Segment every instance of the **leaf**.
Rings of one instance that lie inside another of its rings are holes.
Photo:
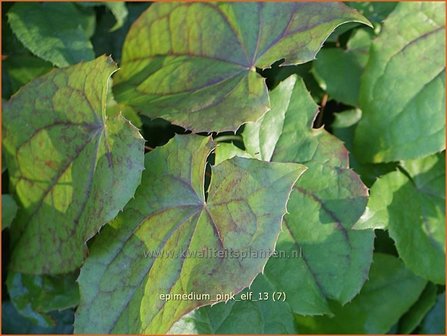
[[[9,57],[2,62],[3,66],[3,70],[8,77],[9,82],[11,90],[10,94],[7,98],[19,90],[23,86],[32,80],[48,72],[52,69],[51,63],[45,61],[30,54],[28,55],[14,55]]]
[[[74,313],[72,309],[65,310],[60,312],[52,312],[51,317],[54,321],[55,326],[48,327],[37,325],[30,321],[30,320],[19,314],[12,303],[8,301],[2,301],[2,334],[73,334],[73,319]]]
[[[6,194],[2,194],[2,230],[10,227],[10,226],[16,215],[18,208],[16,203],[12,197],[11,195]]]
[[[315,61],[313,62],[314,66],[313,71],[322,88],[328,93],[330,99],[334,99],[347,105],[358,106],[358,100],[361,74],[368,58],[364,58],[365,50],[367,55],[369,46],[362,45],[361,48],[351,49],[349,44],[346,50],[338,48],[324,48],[319,52]],[[357,33],[355,43],[359,43],[358,39],[365,39],[361,42],[366,44],[371,40],[371,36],[363,30],[358,30],[355,32],[364,32],[361,36]]]
[[[111,31],[113,31],[117,30],[122,27],[126,19],[127,19],[128,13],[125,2],[107,2],[109,3],[104,3],[105,6],[109,8],[109,9],[115,17],[116,21],[115,25],[112,27]]]
[[[270,97],[272,104],[272,110],[256,122],[247,123],[242,134],[247,152],[256,157],[263,160],[294,162],[310,165],[315,164],[325,164],[332,167],[348,167],[349,163],[348,153],[343,143],[323,128],[314,129],[313,124],[318,112],[318,107],[307,90],[302,80],[295,75],[280,83],[276,89],[271,92]]]
[[[365,67],[369,58],[369,49],[372,43],[372,39],[374,38],[374,33],[368,28],[364,29],[357,29],[353,31],[349,39],[346,44],[347,50],[355,54],[358,60],[362,67]]]
[[[2,42],[3,47],[2,52],[2,98],[7,99],[21,87],[33,79],[47,72],[52,69],[52,64],[41,59],[31,54],[29,50],[25,48],[12,31],[10,26],[7,22],[7,18],[6,14],[8,11],[7,7],[2,9],[2,17],[4,20],[2,23]]]
[[[407,312],[401,319],[399,323],[399,334],[410,334],[414,332],[425,316],[436,303],[437,293],[437,289],[435,285],[431,283],[428,283],[418,300]]]
[[[118,101],[130,105],[139,112],[151,118],[162,117],[176,124],[194,131],[213,131],[235,130],[246,121],[255,121],[269,109],[268,91],[263,79],[255,69],[269,67],[276,61],[284,59],[284,65],[305,63],[313,59],[330,33],[338,26],[347,22],[369,23],[361,15],[340,3],[265,3],[155,3],[134,23],[123,46],[122,70],[117,77],[115,92]]]
[[[358,296],[344,307],[335,303],[331,304],[331,308],[334,312],[334,317],[324,316],[308,317],[296,316],[297,326],[300,333],[309,334],[313,333],[320,334],[386,334],[398,320],[401,315],[405,313],[418,298],[425,286],[426,282],[405,268],[403,264],[395,257],[384,254],[375,253],[368,280]]]
[[[344,304],[352,299],[359,291],[366,279],[372,257],[374,235],[372,231],[359,233],[351,228],[366,208],[367,190],[357,175],[348,168],[348,153],[342,143],[323,129],[312,129],[312,123],[319,109],[306,89],[303,82],[295,76],[283,81],[271,94],[272,109],[256,123],[247,123],[243,133],[246,149],[252,155],[264,160],[283,161],[293,161],[306,164],[309,168],[293,188],[288,205],[289,214],[285,216],[283,230],[278,239],[277,250],[289,256],[295,255],[299,257],[271,259],[265,267],[264,274],[276,291],[285,292],[292,310],[296,313],[315,315],[329,312],[328,299],[336,300]],[[218,146],[215,160],[224,160]]]
[[[445,152],[421,159],[406,161],[402,163],[406,173],[399,171],[392,172],[378,179],[371,189],[367,210],[355,227],[359,229],[370,228],[387,228],[391,237],[395,242],[398,252],[408,268],[417,274],[437,284],[445,284],[445,195]]]
[[[16,306],[24,306],[31,303],[31,306],[37,311],[46,313],[57,310],[62,310],[76,306],[79,302],[79,293],[78,286],[76,282],[77,277],[75,273],[51,276],[32,275],[10,272],[7,279],[8,292],[10,297]]]
[[[112,32],[117,30],[123,26],[127,18],[128,14],[127,8],[125,2],[79,2],[75,5],[88,8],[91,7],[100,6],[104,6],[108,8],[113,15],[115,19],[115,25],[111,29]]]
[[[348,6],[356,9],[366,17],[370,20],[375,23],[380,23],[393,11],[397,4],[397,2],[367,2],[361,1],[363,2],[347,2]]]
[[[251,159],[237,158],[226,161],[212,168],[212,177],[207,199],[204,195],[204,176],[207,157],[213,148],[210,139],[194,135],[177,136],[165,146],[157,148],[146,155],[145,166],[152,169],[143,173],[142,183],[122,214],[100,233],[80,274],[81,303],[76,313],[75,333],[164,333],[182,316],[197,307],[221,301],[215,296],[221,293],[238,292],[250,284],[256,275],[261,272],[269,256],[266,250],[273,250],[280,230],[280,225],[292,186],[305,168],[296,164],[267,163]],[[159,295],[190,294],[188,293],[209,294],[211,298],[201,297],[191,300],[165,300]],[[257,253],[255,258],[241,258],[248,250]]]
[[[292,261],[279,259],[272,261],[272,277],[282,279],[278,276],[286,271],[298,280],[289,282],[285,280],[281,288],[297,294],[295,311],[304,314],[329,313],[326,302],[327,298],[336,299],[343,303],[350,300],[359,290],[365,279],[371,261],[373,236],[372,231],[358,237],[351,228],[362,212],[365,206],[367,193],[365,188],[359,179],[348,167],[348,154],[342,143],[323,129],[312,129],[312,125],[318,109],[301,81],[291,78],[284,82],[271,94],[272,110],[256,124],[260,125],[259,136],[262,143],[270,149],[266,159],[271,155],[274,161],[288,161],[293,158],[296,162],[305,163],[310,168],[295,186],[289,202],[289,215],[284,219],[289,227],[279,239],[278,247],[283,243],[287,250],[299,249],[304,257],[294,261],[295,265],[291,266]],[[252,123],[248,123],[246,129],[250,135],[243,139],[256,139],[256,135],[251,132]],[[308,298],[304,300],[298,296],[308,292]],[[281,134],[276,141],[272,138],[272,134]],[[340,256],[339,262],[334,262],[334,255]],[[269,263],[265,269],[268,275]],[[288,93],[288,100],[283,94]],[[300,219],[307,218],[306,222]]]
[[[232,144],[228,143],[222,143],[217,145],[218,150],[216,150],[215,160],[215,164],[217,165],[224,161],[234,157],[236,156],[246,158],[253,158],[253,156],[241,149],[240,149]]]
[[[366,205],[367,192],[360,180],[350,169],[340,167],[336,168],[321,165],[312,165],[295,186],[288,204],[289,213],[284,220],[283,231],[278,239],[277,251],[285,251],[286,256],[296,254],[300,257],[290,258],[281,258],[270,260],[265,269],[265,275],[278,291],[285,291],[293,311],[305,315],[327,314],[331,312],[328,300],[335,300],[343,304],[349,302],[360,290],[366,279],[372,258],[374,235],[372,231],[367,232],[352,230],[352,227],[362,213]]]
[[[363,182],[370,188],[377,179],[377,178],[395,170],[397,166],[397,162],[383,163],[375,163],[377,164],[360,162],[352,151],[354,146],[354,138],[355,130],[362,114],[360,110],[356,109],[353,109],[334,114],[335,118],[332,124],[331,123],[332,134],[344,142],[345,146],[350,152],[350,166],[355,172],[359,174]]]
[[[366,17],[370,20],[375,23],[379,23],[386,19],[387,16],[393,11],[397,4],[397,2],[373,2],[364,1],[360,2],[348,2],[348,6],[356,9]]]
[[[180,320],[169,330],[168,334],[268,334],[292,334],[296,333],[293,320],[293,316],[288,304],[280,301],[273,301],[271,297],[273,289],[264,276],[258,276],[250,287],[242,292],[233,300],[216,304],[216,305],[203,307],[185,316]],[[266,292],[270,299],[262,301],[260,298],[265,298]]]
[[[92,38],[93,47],[96,55],[100,55],[105,54],[112,55],[113,59],[119,64],[121,63],[121,53],[124,40],[132,24],[150,4],[149,2],[126,2],[127,17],[122,27],[116,30],[112,31],[113,28],[116,24],[116,20],[111,12],[106,12],[98,22],[95,33]],[[112,2],[105,2],[104,4],[112,4]],[[76,3],[79,5],[82,3]]]
[[[333,48],[320,51],[314,64],[314,72],[322,88],[326,90],[330,98],[349,105],[356,106],[357,104],[358,94],[360,82],[360,78],[362,71],[362,67],[354,53],[337,48]]]
[[[339,166],[348,167],[349,157],[343,143],[327,132],[323,127],[316,129],[313,128],[313,124],[318,112],[318,107],[315,103],[306,89],[302,81],[297,81],[293,89],[292,97],[288,103],[283,123],[281,134],[276,144],[272,157],[272,161],[290,161],[304,163],[311,163],[316,162],[333,166]],[[306,112],[301,113],[292,113],[297,110]],[[291,85],[293,81],[291,80],[284,85]]]
[[[55,276],[28,275],[19,273],[8,272],[7,283],[9,296],[15,307],[21,315],[28,318],[36,324],[45,327],[51,327],[54,323],[52,317],[46,313],[57,310],[62,310],[76,306],[79,302],[79,292],[75,274],[71,274]]]
[[[336,28],[330,35],[326,40],[325,43],[331,43],[340,44],[340,42],[344,40],[344,34],[349,35],[346,33],[351,31],[351,32],[360,25],[358,22],[352,22],[345,24]],[[347,2],[346,5],[348,5]]]
[[[143,124],[140,117],[133,109],[128,106],[119,104],[115,104],[113,101],[113,105],[108,107],[107,113],[109,117],[110,116],[122,114],[123,117],[128,120],[136,127],[140,129],[142,128]]]
[[[322,128],[316,129],[311,128],[318,111],[318,107],[306,89],[302,80],[298,80],[296,76],[292,76],[280,84],[270,95],[272,103],[272,110],[255,123],[247,123],[243,135],[247,151],[259,159],[283,162],[297,162],[305,164],[312,162],[326,163],[332,166],[347,166],[348,160],[348,154],[343,144]],[[294,112],[299,110],[301,113]]]
[[[422,323],[420,330],[419,330],[421,334],[445,334],[445,293],[443,293],[438,295],[436,304],[430,311],[427,315]]]
[[[11,231],[14,248],[10,266],[13,271],[32,274],[57,274],[70,272],[80,266],[86,253],[86,242],[106,223],[113,219],[133,195],[140,180],[143,167],[143,141],[137,130],[121,116],[111,118],[106,116],[107,89],[109,80],[116,67],[112,60],[104,56],[90,62],[56,70],[31,82],[3,106],[3,143],[13,190],[21,207]]]
[[[43,59],[52,63],[58,67],[63,67],[83,61],[92,60],[94,57],[93,49],[89,39],[92,33],[90,30],[91,22],[94,18],[93,12],[86,13],[82,12],[72,3],[17,3],[8,12],[8,20],[14,33],[23,44],[34,54]]]
[[[400,3],[388,18],[380,35],[374,42],[371,49],[369,61],[362,79],[360,94],[360,106],[364,114],[356,130],[354,150],[359,159],[365,162],[385,162],[420,158],[445,149],[445,3],[421,2],[419,3]]]

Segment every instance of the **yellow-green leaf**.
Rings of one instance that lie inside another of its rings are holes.
[[[227,300],[218,294],[237,293],[250,284],[263,269],[275,245],[292,186],[305,169],[302,165],[290,163],[270,163],[244,158],[233,158],[213,167],[210,187],[206,198],[204,192],[205,168],[208,155],[214,147],[209,138],[192,135],[177,136],[166,145],[147,154],[145,165],[151,168],[143,173],[142,183],[122,214],[101,232],[94,244],[90,255],[82,269],[79,280],[81,292],[81,303],[76,314],[75,333],[164,333],[182,316],[197,307]],[[210,297],[181,298],[192,293],[210,295]]]
[[[284,59],[284,64],[301,64],[313,59],[325,40],[336,27],[347,22],[359,22],[368,24],[367,20],[354,10],[341,3],[261,3],[155,3],[134,23],[124,43],[122,62],[122,69],[117,78],[115,93],[119,101],[128,104],[150,118],[161,117],[181,126],[196,131],[213,130],[217,131],[234,130],[247,121],[255,121],[270,108],[268,93],[264,79],[256,72],[256,68],[267,68],[276,61]]]
[[[12,187],[20,208],[11,231],[13,247],[10,268],[18,272],[33,274],[49,274],[64,273],[74,270],[80,266],[87,252],[86,242],[105,224],[114,218],[133,195],[140,180],[143,167],[143,141],[137,130],[121,116],[107,117],[106,110],[109,80],[116,67],[111,59],[104,56],[93,61],[55,70],[30,82],[8,101],[3,106],[3,143]]]

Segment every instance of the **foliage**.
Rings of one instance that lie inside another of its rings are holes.
[[[280,229],[280,224],[292,186],[305,168],[299,165],[287,163],[270,164],[259,160],[240,158],[228,160],[212,168],[212,176],[207,198],[204,194],[204,175],[207,158],[213,147],[209,138],[192,135],[178,135],[166,145],[147,154],[142,182],[134,198],[98,239],[79,277],[82,299],[76,315],[75,332],[118,332],[145,333],[164,332],[182,315],[196,307],[215,302],[216,294],[237,291],[249,285],[251,281],[262,269],[268,256],[251,259],[217,257],[213,258],[196,258],[193,254],[206,249],[247,252],[251,250],[273,249]],[[159,296],[152,293],[185,294],[202,291],[211,294],[211,299],[160,302]],[[146,250],[157,251],[159,255],[144,255]],[[100,286],[104,279],[108,280],[106,290]],[[98,311],[105,315],[97,322]],[[144,312],[145,318],[140,321],[140,311]],[[117,241],[114,248],[109,245],[112,241]],[[110,307],[116,305],[116,309],[110,313]],[[136,322],[129,326],[128,320]],[[171,259],[169,253],[175,254]]]
[[[3,74],[2,81],[2,219],[4,282],[2,333],[187,333],[191,334],[252,333],[284,334],[438,333],[445,333],[445,112],[445,4],[437,2],[405,3],[154,3],[5,3],[2,7]]]
[[[369,60],[363,76],[360,97],[360,104],[363,114],[356,131],[355,149],[361,161],[384,162],[413,159],[435,153],[445,148],[445,21],[444,4],[419,2],[397,7],[388,18],[381,33],[371,46]],[[398,90],[398,95],[389,93]],[[418,124],[417,129],[411,126]],[[374,141],[377,137],[382,141]]]

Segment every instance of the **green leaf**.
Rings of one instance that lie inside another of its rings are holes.
[[[264,156],[264,160],[271,154],[274,161],[288,161],[293,158],[295,162],[306,163],[310,168],[295,186],[289,202],[289,215],[284,219],[289,228],[280,237],[278,244],[280,248],[283,235],[285,248],[291,250],[299,248],[304,257],[297,260],[292,268],[290,260],[273,260],[271,265],[279,265],[270,272],[275,278],[287,271],[300,281],[289,282],[293,288],[284,279],[283,289],[289,287],[289,292],[297,294],[295,312],[309,314],[328,313],[326,298],[336,299],[343,303],[350,300],[360,289],[365,279],[371,261],[373,236],[372,231],[360,236],[350,228],[360,216],[366,204],[366,189],[358,178],[348,167],[348,154],[342,143],[323,129],[312,129],[312,125],[318,109],[302,82],[292,78],[279,85],[271,94],[272,110],[258,122],[260,143],[269,148],[269,154]],[[250,135],[245,139],[256,139],[256,135],[252,133],[252,124],[248,123],[246,129]],[[309,296],[305,301],[298,296],[308,292]],[[247,149],[256,151],[256,147],[252,148],[246,143]],[[334,254],[341,259],[334,263]],[[267,151],[260,149],[261,154]],[[270,270],[267,264],[266,273]],[[300,219],[307,218],[306,222]]]
[[[397,163],[393,162],[387,163],[375,163],[377,164],[360,162],[352,151],[354,144],[354,136],[358,121],[361,119],[362,112],[358,109],[353,109],[334,114],[335,118],[333,123],[331,125],[332,133],[338,138],[343,141],[346,147],[350,152],[350,167],[361,176],[362,181],[369,187],[371,187],[378,177],[382,176],[392,171],[396,170]]]
[[[366,208],[367,190],[357,175],[348,168],[348,153],[342,143],[323,129],[312,129],[312,124],[318,109],[304,85],[303,81],[294,76],[284,81],[271,93],[272,110],[255,123],[247,123],[243,133],[247,152],[264,160],[285,161],[293,160],[299,163],[305,163],[309,168],[293,188],[288,205],[288,213],[284,218],[283,230],[278,239],[277,250],[286,255],[299,257],[271,259],[267,264],[264,273],[276,291],[285,291],[291,308],[296,313],[316,315],[331,312],[327,302],[330,299],[345,303],[351,300],[359,291],[366,279],[372,257],[374,235],[372,231],[360,233],[352,228]],[[218,147],[215,160],[223,160],[223,154]],[[237,154],[226,149],[225,153]]]
[[[366,17],[375,23],[380,23],[393,11],[397,4],[397,2],[367,2],[361,1],[363,2],[348,2],[347,4],[351,7],[356,9]]]
[[[54,323],[50,315],[46,314],[52,311],[58,310],[62,310],[76,306],[79,302],[79,293],[75,274],[71,274],[55,276],[28,275],[19,273],[9,272],[7,282],[9,297],[20,314],[34,322],[35,324],[47,327],[51,327]]]
[[[94,13],[90,11],[86,12],[80,11],[73,3],[16,3],[8,12],[8,19],[14,33],[18,38],[32,53],[45,60],[50,62],[59,67],[63,67],[83,61],[90,60],[94,58],[93,48],[89,40],[89,38],[93,32],[91,28],[94,17]]]
[[[18,208],[18,207],[11,195],[6,194],[2,194],[2,230],[6,228],[9,228],[16,215]]]
[[[378,179],[372,188],[367,210],[356,225],[357,229],[370,228],[387,228],[391,237],[395,242],[398,252],[408,268],[417,274],[435,283],[445,284],[445,189],[445,152],[421,159],[402,162],[405,172],[401,171],[392,172]]]
[[[292,91],[288,90],[291,97],[287,103],[285,112],[279,113],[284,114],[283,123],[280,136],[276,144],[272,157],[273,161],[287,162],[291,161],[309,164],[314,163],[323,163],[330,166],[339,166],[348,167],[349,157],[346,149],[342,142],[326,131],[323,127],[316,129],[313,128],[313,123],[318,113],[318,107],[306,89],[303,82],[299,79],[295,84],[293,79],[284,82],[284,86],[293,86]],[[272,92],[271,98],[272,102],[275,98]],[[268,124],[262,118],[266,128]],[[299,114],[294,111],[304,111]]]
[[[23,45],[14,34],[10,26],[7,22],[7,15],[8,9],[3,7],[2,14],[3,20],[2,25],[2,98],[7,99],[21,87],[33,79],[47,72],[52,69],[52,64],[41,59],[31,54],[31,52],[23,46]]]
[[[357,30],[355,35],[354,45],[356,48],[351,49],[349,42],[346,50],[338,48],[324,48],[319,52],[315,61],[313,62],[314,66],[314,73],[321,86],[328,94],[330,99],[334,99],[347,105],[358,106],[358,101],[360,81],[364,66],[366,65],[367,57],[365,59],[365,53],[368,54],[368,41],[371,41],[371,36],[365,30]],[[357,46],[360,42],[361,45]]]
[[[125,2],[79,2],[75,5],[82,7],[86,7],[86,8],[98,6],[104,6],[108,8],[113,15],[115,19],[115,24],[110,31],[115,31],[123,26],[127,18],[128,14],[127,8]]]
[[[418,300],[407,312],[401,319],[399,323],[399,333],[404,334],[412,334],[419,324],[420,324],[424,317],[436,303],[437,293],[437,289],[435,285],[429,282],[426,287],[420,296]]]
[[[113,116],[117,115],[122,114],[123,117],[128,120],[136,127],[140,129],[142,128],[143,124],[140,117],[131,107],[125,105],[119,104],[115,104],[117,103],[113,101],[110,106],[108,106],[107,112],[108,116]]]
[[[217,145],[217,148],[215,158],[215,164],[217,165],[226,160],[227,160],[236,156],[246,158],[253,158],[253,156],[241,149],[230,143],[222,143]]]
[[[348,35],[347,33],[356,29],[360,24],[357,22],[352,22],[345,24],[336,28],[330,35],[327,39],[325,43],[333,43],[337,45],[341,43],[344,39],[343,35]]]
[[[297,162],[305,164],[312,162],[325,163],[332,166],[348,166],[348,154],[342,142],[337,139],[322,128],[316,129],[311,128],[318,112],[318,107],[308,92],[302,80],[296,76],[292,76],[280,84],[276,89],[271,92],[270,97],[272,104],[272,110],[255,123],[246,123],[243,136],[247,152],[262,160],[271,160],[281,162]]]
[[[261,275],[254,280],[250,287],[242,292],[233,300],[216,304],[216,305],[203,307],[185,316],[180,320],[169,330],[168,334],[193,334],[197,333],[202,334],[292,334],[296,333],[293,320],[293,315],[288,304],[279,300],[274,302],[272,298],[274,290],[265,277]],[[267,300],[259,300],[263,298]]]
[[[419,331],[422,334],[445,334],[445,293],[438,295],[436,304],[430,311],[427,315],[422,323],[421,327]]]
[[[112,60],[104,56],[90,62],[56,70],[31,82],[3,106],[3,143],[13,190],[21,207],[11,231],[14,248],[10,267],[17,272],[36,274],[55,274],[70,272],[80,266],[87,251],[85,242],[95,234],[104,224],[113,219],[133,195],[140,180],[143,167],[143,141],[137,130],[121,116],[111,118],[106,116],[108,82],[116,67]]]
[[[356,130],[355,149],[358,158],[366,162],[384,162],[413,159],[429,155],[445,149],[445,4],[434,2],[419,2],[415,3],[399,3],[391,15],[386,20],[381,34],[374,42],[371,48],[369,61],[362,79],[360,94],[360,106],[364,114]]]
[[[326,90],[330,98],[349,105],[357,106],[358,94],[360,83],[360,78],[362,71],[362,67],[354,53],[337,48],[331,48],[320,51],[314,64],[314,72],[316,77],[319,82],[322,89]]]
[[[121,63],[121,55],[123,43],[128,32],[132,24],[150,4],[149,2],[127,2],[126,5],[127,15],[127,19],[123,22],[123,26],[119,29],[111,31],[116,24],[116,20],[111,12],[107,12],[102,15],[100,20],[99,20],[94,34],[92,38],[93,47],[96,55],[112,55],[113,59],[119,64]],[[107,4],[111,4],[111,2],[106,2]],[[76,3],[79,5],[82,3]]]
[[[374,36],[373,32],[368,28],[364,29],[356,29],[351,35],[346,45],[347,50],[354,53],[357,57],[358,60],[362,67],[366,66],[369,56],[369,49],[372,43],[372,40]]]
[[[207,199],[204,195],[204,184],[206,160],[213,147],[210,139],[194,135],[177,136],[165,146],[157,148],[146,155],[145,166],[152,169],[143,173],[142,183],[122,214],[103,230],[93,245],[88,259],[82,268],[80,277],[81,303],[77,311],[75,326],[76,333],[164,333],[182,316],[197,307],[223,301],[215,295],[230,292],[237,293],[250,284],[257,274],[261,272],[269,256],[267,251],[273,250],[280,230],[281,222],[292,186],[305,168],[296,164],[268,163],[252,159],[238,158],[226,161],[212,168],[212,177]],[[202,297],[195,300],[164,300],[160,295],[194,293],[209,294],[210,298]],[[243,258],[243,253],[256,252],[256,257]]]
[[[3,70],[8,77],[10,85],[10,96],[16,92],[23,86],[32,80],[48,72],[53,68],[51,63],[45,61],[41,59],[30,54],[23,55],[12,55],[2,62],[3,66]]]
[[[425,286],[426,282],[405,268],[403,264],[395,257],[389,255],[376,253],[370,272],[368,280],[358,296],[344,307],[335,303],[331,303],[331,308],[334,313],[334,317],[322,316],[312,317],[296,316],[297,326],[300,333],[311,334],[380,334],[387,333],[398,320],[401,315],[405,313],[418,298]]]
[[[349,128],[357,124],[361,118],[362,114],[361,110],[357,109],[352,109],[348,110],[345,110],[341,112],[334,113],[334,120],[331,124],[331,128],[333,132],[338,138],[344,142],[347,148],[352,147],[352,142],[353,144],[351,133],[349,136],[345,136],[341,131],[340,133],[343,137],[339,137],[335,132],[339,129],[344,129]],[[354,132],[349,132],[352,133]]]
[[[269,100],[267,88],[262,77],[256,73],[256,68],[268,68],[276,61],[284,59],[284,65],[305,63],[313,59],[324,41],[337,26],[347,22],[369,23],[355,11],[340,3],[155,3],[134,23],[123,46],[122,68],[117,77],[115,92],[118,101],[131,105],[139,112],[151,118],[161,117],[181,126],[196,131],[212,130],[216,131],[235,130],[246,121],[255,121],[269,109]]]
[[[116,20],[116,24],[112,27],[111,31],[113,31],[117,30],[122,27],[127,18],[128,14],[128,13],[125,2],[107,2],[103,4],[111,11],[114,16]]]
[[[366,205],[367,192],[357,175],[347,168],[318,165],[313,164],[294,187],[288,205],[289,214],[284,219],[283,231],[278,239],[277,251],[285,251],[285,255],[296,255],[300,257],[271,259],[265,269],[265,275],[278,291],[285,291],[288,297],[288,302],[294,312],[306,315],[315,315],[331,312],[328,300],[335,300],[343,304],[350,301],[360,290],[366,279],[372,258],[374,235],[372,231],[356,231],[351,228],[361,215]]]
[[[56,311],[51,313],[51,318],[53,322],[53,325],[49,327],[48,326],[36,324],[19,313],[11,302],[5,300],[2,304],[2,334],[73,334],[73,321],[74,313],[72,309],[65,310],[60,312]]]

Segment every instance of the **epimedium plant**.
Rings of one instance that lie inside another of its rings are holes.
[[[3,5],[2,152],[2,234],[8,252],[2,254],[7,292],[2,298],[3,333],[128,333],[139,334],[190,333],[444,333],[445,235],[445,5],[441,3],[164,3],[20,3]],[[219,252],[212,255],[199,256],[205,251]]]

